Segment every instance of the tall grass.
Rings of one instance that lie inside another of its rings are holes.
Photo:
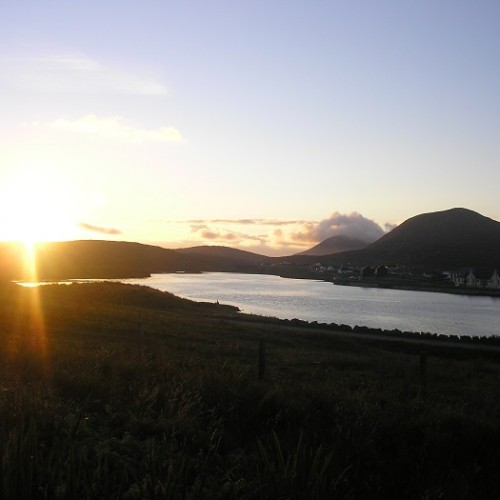
[[[492,352],[464,351],[442,347],[429,350],[428,393],[425,401],[419,395],[419,345],[389,344],[279,327],[274,323],[242,323],[229,311],[191,304],[147,289],[112,284],[48,287],[39,291],[44,313],[47,352],[44,358],[30,340],[32,333],[21,304],[27,304],[26,290],[0,289],[0,357],[0,497],[24,499],[137,499],[209,499],[498,498],[497,471],[500,464],[500,360]],[[266,378],[258,381],[258,340],[266,339]]]

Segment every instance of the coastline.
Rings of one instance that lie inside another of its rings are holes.
[[[277,326],[288,328],[297,328],[312,331],[319,333],[324,332],[335,334],[342,334],[356,338],[361,337],[369,339],[382,341],[391,340],[397,340],[425,345],[449,345],[489,349],[491,348],[500,349],[500,337],[495,335],[486,336],[466,335],[451,335],[421,331],[405,331],[397,329],[390,330],[359,325],[352,326],[344,324],[330,323],[303,320],[295,318],[291,319],[282,319],[245,313],[237,313],[234,321]]]
[[[461,295],[480,296],[486,296],[500,298],[500,291],[484,289],[478,289],[449,286],[432,285],[428,284],[406,283],[391,281],[370,281],[348,280],[333,280],[332,283],[339,286],[354,286],[368,288],[377,288],[428,292],[445,293]]]
[[[421,291],[462,295],[500,297],[500,290],[480,288],[457,287],[453,285],[441,282],[437,283],[433,283],[422,278],[416,277],[405,278],[395,277],[390,275],[382,278],[372,278],[361,280],[357,277],[350,278],[346,277],[338,277],[337,275],[327,271],[314,272],[295,266],[285,267],[279,269],[269,268],[256,270],[250,269],[239,271],[244,274],[261,274],[276,275],[284,278],[301,279],[305,279],[328,282],[341,286],[353,286],[369,288],[379,288],[414,291]]]

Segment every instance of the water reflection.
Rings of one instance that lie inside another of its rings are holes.
[[[457,295],[451,294],[402,290],[336,286],[330,283],[318,281],[290,279],[267,275],[253,275],[226,273],[206,273],[202,274],[160,274],[144,279],[125,280],[125,282],[146,285],[194,300],[226,303],[237,306],[244,312],[288,319],[297,318],[310,321],[344,323],[352,326],[361,325],[376,328],[421,331],[451,335],[470,335],[487,336],[499,333],[500,307],[500,298]]]

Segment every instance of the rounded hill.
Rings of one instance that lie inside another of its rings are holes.
[[[391,264],[403,264],[409,266],[444,269],[448,268],[471,267],[494,267],[500,264],[500,223],[471,210],[460,208],[455,208],[444,211],[422,214],[409,219],[381,238],[356,254],[368,264],[384,263]]]

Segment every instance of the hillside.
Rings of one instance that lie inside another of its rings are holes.
[[[37,279],[49,280],[87,278],[116,278],[143,277],[155,273],[183,271],[190,272],[213,271],[244,272],[248,267],[246,252],[233,251],[234,257],[230,259],[223,255],[194,252],[183,252],[138,243],[89,240],[79,241],[40,243],[35,246]],[[0,247],[0,276],[4,279],[32,279],[24,262],[25,254],[24,246],[17,243],[2,243]]]
[[[444,211],[422,214],[411,218],[367,247],[361,250],[336,254],[325,258],[330,263],[340,263],[349,262],[356,265],[397,264],[415,268],[438,269],[447,269],[477,267],[485,267],[490,268],[500,266],[500,223],[473,211],[462,208],[456,208]]]
[[[77,278],[117,278],[134,276],[135,277],[147,276],[153,272],[167,272],[179,270],[199,270],[190,259],[178,254],[174,251],[158,247],[127,242],[98,241],[89,240],[38,244],[36,249],[38,274],[44,279]]]
[[[0,285],[0,373],[2,384],[0,403],[0,499],[156,499],[161,498],[218,500],[311,499],[497,499],[500,439],[500,357],[493,345],[474,348],[442,339],[424,344],[427,354],[423,358],[421,342],[353,332],[338,325],[301,324],[238,314],[223,305],[194,303],[147,287],[108,283],[28,288],[8,284]],[[422,358],[429,364],[422,377]],[[266,360],[258,366],[260,352]]]
[[[367,246],[371,242],[364,241],[360,239],[341,236],[334,236],[325,240],[311,248],[305,251],[297,253],[296,255],[302,255],[319,256],[361,249]]]
[[[267,262],[271,260],[269,257],[256,253],[223,246],[197,246],[195,247],[177,249],[176,252],[184,255],[200,257],[205,257],[227,259],[240,263],[258,264],[262,262]]]
[[[418,270],[444,270],[464,268],[500,268],[500,223],[467,209],[456,208],[445,211],[423,214],[411,218],[375,242],[362,249],[322,255],[305,254],[274,258],[231,248],[203,246],[177,250],[172,250],[138,243],[90,240],[36,244],[37,278],[46,280],[80,278],[123,278],[148,276],[153,273],[184,271],[189,272],[214,271],[239,272],[266,272],[285,275],[307,277],[308,266],[319,261],[325,265],[342,265],[348,263],[357,266],[385,264],[390,265],[401,265]],[[0,276],[4,279],[29,279],[24,260],[24,247],[17,243],[0,243]],[[317,247],[325,249],[331,242],[327,240]]]

